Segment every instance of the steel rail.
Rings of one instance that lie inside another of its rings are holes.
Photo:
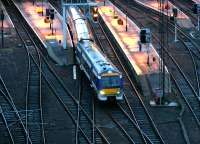
[[[198,99],[194,100],[195,99],[189,99],[189,97],[185,97],[188,95],[183,91],[186,89],[182,89],[181,94],[181,95],[186,103],[193,116],[193,117],[195,120],[198,128],[200,123],[199,122],[198,116],[199,114],[198,110],[199,108],[198,103]],[[185,128],[183,123],[183,121],[180,125],[184,135],[183,135],[185,140],[188,144],[189,141],[190,143],[189,138],[187,134],[186,129],[183,128]],[[190,53],[190,50],[188,50],[193,61],[193,64],[196,65],[196,64],[192,55],[193,53],[195,56],[199,55],[197,54],[199,50],[193,51],[193,49]],[[142,27],[144,26],[140,23],[139,23],[137,19],[135,19],[130,13],[130,17],[134,20],[137,21],[137,26],[138,24],[141,28],[142,25]],[[158,22],[160,23],[157,19],[152,16],[150,16],[153,20]],[[152,36],[159,42],[158,38],[154,35]],[[196,66],[195,67],[195,71],[197,77],[197,75]],[[196,44],[192,44],[197,48],[198,48]],[[174,80],[174,79],[173,75],[171,75],[173,80]],[[134,7],[132,7],[132,9],[137,9]],[[180,87],[177,88],[180,90]],[[197,83],[198,85],[198,81],[197,79]],[[188,49],[190,48],[185,47]],[[190,86],[191,89],[191,85],[189,84]],[[175,83],[177,84],[176,86],[179,84]],[[171,26],[173,25],[172,23]],[[190,37],[189,39],[191,40]],[[183,74],[182,72],[181,74]],[[189,80],[187,81],[189,82]],[[179,122],[181,122],[180,120]],[[144,8],[143,9],[144,11]],[[137,10],[138,12],[138,9]],[[199,60],[199,57],[198,58]],[[198,77],[197,78],[198,80]],[[196,96],[197,98],[197,95]]]
[[[193,23],[196,23],[197,22],[197,17],[191,12],[190,11],[192,11],[192,7],[187,7],[187,9],[185,9],[181,7],[178,7],[179,9],[190,17],[193,22]],[[174,5],[178,6],[179,4],[178,4],[179,2],[175,0],[169,0],[170,2],[173,3]],[[190,5],[187,2],[188,6]],[[190,4],[193,5],[193,4]],[[185,2],[185,3],[187,3]],[[193,2],[192,3],[193,3]]]
[[[197,102],[198,100],[198,96],[195,91],[192,85],[186,76],[183,71],[173,57],[174,56],[171,56],[169,52],[165,49],[164,50],[167,54],[172,60],[174,62],[178,69],[181,74],[184,78],[188,84],[193,93],[196,98]],[[138,22],[128,11],[128,16],[132,19],[137,21],[138,25],[141,27],[143,27],[143,24]],[[158,13],[153,10],[145,7],[145,6],[141,5],[140,6],[144,9],[142,10],[146,10],[143,8],[145,8],[149,11],[147,12],[153,12],[151,13],[156,14]],[[194,118],[195,117],[197,118],[197,117],[195,113],[194,109],[193,108],[192,113],[194,114]],[[158,38],[153,34],[153,37],[159,42]],[[155,21],[159,22],[159,21],[151,16],[151,18]],[[198,125],[199,125],[199,121],[200,119],[197,119],[196,120]],[[189,104],[189,100],[187,98],[187,104]],[[136,9],[135,7],[131,7],[131,9]],[[194,44],[196,47],[196,48],[198,47]],[[118,6],[120,6],[119,3]],[[190,105],[189,107],[191,108]],[[121,8],[122,10],[122,7]]]
[[[193,55],[198,56],[200,54],[200,50],[199,46],[195,43],[189,35],[184,32],[183,28],[182,28],[179,26],[177,26],[177,28],[178,32],[182,35],[180,37],[178,34],[178,38],[185,46],[189,52],[190,56],[192,60],[192,62],[194,66],[195,75],[197,84],[197,90],[199,93],[200,89],[200,77],[198,73],[197,66],[198,68],[197,64],[198,65],[197,61],[195,59],[192,54],[195,54]],[[150,8],[144,6],[140,4],[137,5],[139,5],[143,8],[146,8],[142,10],[149,12],[153,14],[157,17],[159,13],[159,12],[156,11]],[[170,30],[173,34],[174,32],[174,23],[169,21],[169,23],[171,27],[169,27]],[[191,43],[196,50],[192,49],[193,48],[186,46],[188,45],[184,42],[183,37],[188,43],[188,40],[190,44]],[[160,21],[154,17],[150,15],[148,16],[150,16],[152,20],[157,21],[159,24],[160,22]],[[190,84],[192,89],[194,89],[191,83]],[[132,9],[137,9],[134,7],[132,7]],[[200,94],[194,94],[197,96]]]
[[[0,113],[3,119],[3,121],[9,134],[9,136],[11,140],[12,144],[15,144],[14,139],[12,135],[11,131],[8,125],[8,123],[4,114],[1,106],[0,107]]]
[[[98,38],[100,37],[96,35],[100,35],[96,33],[98,32],[97,31],[99,30],[102,31],[102,26],[100,29],[94,26],[94,25],[96,25],[91,22],[89,22],[91,27],[91,29],[98,45],[100,45],[101,50],[106,54],[108,53],[105,52],[105,48],[104,50],[105,46],[107,48],[109,47],[105,44],[103,44],[103,40]],[[137,121],[135,119],[135,117],[131,108],[129,106],[129,109],[131,112],[132,117],[134,117],[134,120],[129,116],[125,114],[126,118],[128,118],[130,121],[140,134],[142,138],[144,143],[146,143],[145,139],[141,131],[141,130],[138,125]],[[113,112],[111,110],[108,111],[111,111],[108,115],[109,115],[109,116],[123,132],[123,134],[124,132],[126,136],[130,142],[134,142],[133,138],[127,133],[131,133],[129,132],[127,132],[120,124],[117,120],[115,120],[111,113]],[[119,108],[123,113],[124,115],[125,110],[122,109],[124,108],[120,107],[120,105],[121,104],[117,104],[119,107]],[[101,37],[105,35],[105,33],[101,35]],[[125,95],[124,96],[127,102],[127,99]],[[105,39],[105,41],[108,41],[108,39]],[[119,64],[117,65],[121,67],[121,65]],[[100,24],[95,24],[98,25],[99,25],[100,28]],[[114,62],[113,58],[112,61],[113,62]],[[109,43],[108,43],[109,45],[111,44]],[[134,122],[135,120],[136,122]],[[109,57],[109,54],[108,55]],[[118,62],[118,59],[117,60]],[[120,114],[120,111],[119,112]]]
[[[187,46],[186,45],[180,37],[179,38],[180,42],[181,40],[184,46],[185,44],[185,48],[189,51],[192,62],[194,66],[194,71],[196,79],[195,79],[197,83],[197,90],[199,93],[200,85],[200,76],[198,75],[197,66],[197,61],[196,63],[195,59],[190,52],[191,52],[200,59],[200,57],[197,55],[200,54],[200,49],[196,43],[186,34],[183,31],[179,26],[177,26],[178,32],[179,32],[185,37],[193,44],[197,51],[195,51]],[[133,3],[140,7],[136,7],[132,6],[134,4],[129,3],[128,9],[132,9],[137,11],[141,11],[141,9],[146,12],[149,13],[150,13],[148,16],[154,21],[155,21],[159,23],[161,22],[156,18],[159,16],[159,12],[156,11],[150,8],[136,2]],[[117,1],[115,1],[115,6],[116,4],[118,8],[124,12],[128,11],[127,12],[127,16],[131,18],[132,20],[136,21],[138,26],[143,27],[144,25],[139,22],[138,21],[138,20],[134,18],[134,17],[129,10],[125,9],[121,4],[121,2]],[[172,27],[174,27],[174,24],[171,22],[169,22],[170,26],[171,26],[170,29],[171,32],[174,33],[174,28],[171,28]],[[190,84],[192,89],[194,89],[191,83]],[[155,38],[155,35],[152,36]],[[151,14],[154,14],[152,15],[154,16],[150,15]],[[196,96],[198,96],[197,93]]]
[[[26,130],[24,125],[23,122],[22,118],[21,118],[18,110],[17,109],[11,96],[2,77],[1,78],[1,74],[0,76],[0,81],[2,88],[0,90],[2,98],[0,100],[1,105],[1,109],[3,113],[4,121],[7,124],[5,125],[10,125],[14,120],[14,118],[16,118],[15,122],[16,126],[20,126],[17,128],[21,127],[22,128],[17,130],[19,131],[13,131],[13,129],[10,129],[12,134],[12,136],[14,143],[19,143],[24,142],[25,144],[27,135],[29,144],[32,144],[32,142],[27,131]],[[4,112],[5,110],[6,112],[6,113]],[[11,117],[12,119],[12,120],[10,119]],[[14,126],[13,124],[12,126]],[[18,124],[20,125],[17,125]]]
[[[82,109],[84,108],[80,107],[80,108],[86,115],[88,120],[89,118],[89,120],[94,122],[92,123],[93,125],[93,131],[92,138],[93,136],[92,141],[94,142],[98,141],[96,142],[103,141],[99,139],[101,138],[98,138],[96,131],[98,132],[101,137],[102,137],[104,142],[109,143],[110,143],[108,139],[104,136],[103,132],[96,126],[95,121],[95,115],[94,106],[95,108],[94,97],[93,100],[93,110],[92,119],[90,118],[89,117],[87,112]],[[56,4],[55,1],[51,1],[51,2],[59,12],[60,13],[61,12],[59,8],[58,10],[59,5]],[[78,104],[79,102],[80,104],[80,101],[76,100]],[[77,135],[76,136],[77,138]]]
[[[139,93],[137,93],[136,89],[130,77],[128,77],[128,79],[131,84],[131,86],[134,90],[135,92],[136,90],[136,95],[138,96],[139,100],[142,104],[142,107],[146,110],[144,110],[147,115],[147,116],[152,123],[151,123],[153,127],[153,128],[155,131],[157,134],[158,130],[157,133],[155,129],[154,129],[155,127],[154,123],[153,123],[151,118],[150,117],[150,116],[147,111],[147,110],[144,105],[141,99],[140,98]],[[112,50],[119,61],[121,66],[123,70],[124,71],[125,71],[126,76],[129,76],[128,73],[125,68],[118,55],[114,48],[112,47]],[[107,36],[106,31],[105,33],[105,28],[103,28],[101,27],[102,23],[102,22],[101,20],[101,25],[99,25],[103,31],[103,32],[105,36],[105,38],[106,36],[108,40],[109,38]],[[111,46],[112,46],[112,44],[109,39],[108,43],[109,42]],[[161,139],[162,142],[163,140],[162,139],[158,133],[158,137],[160,137]],[[101,46],[102,41],[98,43],[100,43]],[[148,137],[148,134],[145,135]],[[144,131],[144,126],[143,129]],[[101,47],[103,47],[102,45]]]
[[[32,119],[37,117],[38,120],[36,121],[38,122],[41,129],[39,129],[39,133],[33,131],[37,131],[37,128],[33,126],[30,126],[29,130],[30,136],[33,142],[37,143],[41,143],[45,144],[45,139],[43,121],[42,106],[41,99],[42,101],[41,88],[41,67],[40,56],[38,53],[38,51],[34,52],[34,48],[31,46],[33,46],[30,42],[30,37],[31,37],[27,31],[27,30],[23,22],[21,22],[20,16],[13,12],[16,12],[16,9],[13,2],[13,1],[8,0],[9,4],[6,7],[10,15],[11,16],[15,18],[15,29],[23,44],[26,50],[28,57],[28,72],[26,96],[26,121],[25,123],[27,131],[28,129],[28,119],[32,118]],[[40,64],[40,68],[35,76],[33,75],[32,77],[32,71],[34,68],[34,67],[31,62],[30,54],[34,55],[38,60]],[[27,109],[28,107],[28,103],[29,103],[30,108],[35,108],[36,106],[39,110],[39,112],[38,113],[34,112],[36,113],[33,112],[33,115],[28,117]],[[34,82],[36,77],[38,76],[36,75],[38,74],[39,79],[38,82],[36,85],[32,86],[30,84]],[[38,94],[38,101],[34,94]],[[35,86],[39,87],[35,90]],[[28,102],[29,99],[32,102]],[[42,140],[41,141],[39,137],[41,137]],[[31,89],[32,89],[32,91],[28,90]],[[33,79],[32,81],[31,83],[31,79]],[[13,15],[14,13],[15,15],[15,16]],[[40,134],[41,132],[41,136]]]
[[[80,106],[86,105],[84,104],[83,91],[83,81],[82,74],[80,74],[80,78],[79,91],[79,98],[77,114],[77,118],[76,122],[77,120],[76,133],[76,142],[77,144],[80,143],[84,143],[84,141],[82,139],[81,135],[79,134],[79,130],[78,128],[80,124],[80,126],[84,131],[87,136],[87,143],[91,143],[90,144],[94,143],[93,134],[94,130],[93,132],[93,124],[88,124],[87,118],[84,114],[80,113],[83,111],[80,110]],[[88,111],[88,109],[87,107],[87,111],[89,114],[90,108]],[[86,100],[90,99],[91,98],[86,98],[88,99],[84,99]],[[87,105],[88,100],[86,103],[87,106],[88,107],[88,103]],[[92,104],[89,103],[89,105],[93,106],[92,105]],[[92,130],[92,134],[90,133]]]
[[[40,53],[38,54],[42,57],[41,58],[45,64],[45,66],[44,68],[48,68],[48,73],[49,71],[52,75],[60,85],[63,91],[64,90],[70,97],[71,95],[71,97],[76,104],[77,105],[78,100],[74,98],[70,91],[65,87],[62,81],[58,76],[51,66],[49,64],[47,61],[47,60],[41,51],[42,51],[43,47],[42,48],[40,44],[38,48],[33,39],[30,35],[28,31],[30,31],[30,26],[29,28],[26,27],[25,29],[27,34],[29,35],[30,41],[34,46],[34,48],[36,50],[32,50],[37,52],[35,53]],[[47,81],[49,85],[51,85],[52,92],[53,90],[57,95],[57,97],[62,104],[64,104],[62,99],[60,98],[58,93],[55,90],[55,88],[52,81],[51,80],[51,84],[47,78],[44,76],[49,76],[44,74],[46,73],[43,73],[47,71],[42,70],[42,75],[45,79],[46,83]],[[98,127],[95,124],[95,128],[102,138],[105,143],[109,143],[109,141],[107,139]],[[31,52],[30,55],[35,64],[39,67],[37,59],[33,55]],[[80,107],[81,109],[88,118],[90,121],[90,123],[93,123],[93,121],[89,118],[87,114],[83,109],[84,108]],[[25,21],[24,19],[21,15],[21,20],[24,20]],[[12,3],[13,5],[13,3],[9,1],[11,5]],[[27,23],[25,22],[24,24],[26,23],[27,26]],[[42,65],[43,67],[44,65],[44,64]],[[28,28],[29,30],[27,30]],[[74,118],[73,120],[75,120]]]

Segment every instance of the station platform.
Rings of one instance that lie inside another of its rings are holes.
[[[43,2],[43,17],[41,13],[38,13],[38,9],[41,8],[42,4],[41,2],[35,2],[34,6],[33,3],[28,1],[24,1],[19,3],[15,3],[15,4],[18,8],[28,23],[37,35],[47,50],[50,57],[59,65],[68,65],[73,60],[69,59],[74,56],[69,56],[68,54],[72,52],[72,43],[69,31],[67,31],[67,44],[68,48],[64,49],[62,46],[63,40],[62,21],[62,16],[60,16],[58,12],[53,8],[53,6],[46,2]],[[45,16],[46,8],[52,8],[56,11],[55,17],[53,21],[53,32],[52,34],[52,29],[50,29],[50,23],[45,23],[44,18],[45,20]]]
[[[200,0],[191,0],[196,3],[200,3]]]
[[[172,16],[173,14],[173,10],[172,12],[173,8],[179,9],[178,10],[177,23],[180,27],[187,28],[194,28],[194,25],[193,25],[191,20],[187,15],[174,5],[170,2],[168,0],[168,4],[166,3],[165,5],[165,9],[164,14],[167,15],[167,10],[168,12],[168,16]],[[134,0],[138,3],[147,7],[156,10],[154,11],[159,11],[160,9],[159,4],[157,0]]]
[[[114,8],[113,4],[108,1],[107,1],[105,6],[99,6],[99,13],[102,18],[112,34],[118,44],[124,53],[137,74],[140,78],[143,90],[143,93],[146,93],[146,95],[151,95],[151,89],[155,89],[158,87],[159,83],[159,77],[160,69],[159,71],[160,63],[160,58],[154,47],[150,44],[148,49],[145,47],[140,48],[138,43],[139,41],[139,36],[140,28],[132,21],[128,18],[127,19],[127,24],[128,30],[126,33],[126,15],[122,12],[116,7],[115,8],[115,15],[117,15],[117,19],[114,18]],[[123,25],[119,25],[118,23],[118,19],[120,19],[123,21]],[[166,90],[167,91],[171,89],[170,87],[167,87]],[[166,72],[169,72],[168,71],[166,67]]]

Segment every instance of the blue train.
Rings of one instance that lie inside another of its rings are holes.
[[[67,12],[68,18],[68,22],[73,34],[73,38],[76,48],[75,52],[76,54],[76,59],[79,65],[80,65],[80,69],[83,70],[86,75],[91,83],[91,85],[95,90],[97,94],[97,98],[101,101],[106,101],[111,97],[116,99],[117,100],[123,100],[123,81],[122,74],[100,50],[93,40],[89,27],[87,25],[87,20],[85,20],[79,8],[75,7],[69,7]]]

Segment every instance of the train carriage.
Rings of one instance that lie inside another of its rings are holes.
[[[83,70],[86,75],[91,83],[91,85],[95,90],[97,94],[97,96],[100,101],[105,101],[109,99],[107,98],[113,97],[117,100],[123,100],[123,81],[121,72],[115,67],[107,57],[103,54],[99,48],[94,42],[91,35],[86,21],[82,15],[79,9],[75,7],[69,7],[68,16],[69,14],[68,20],[69,18],[70,27],[73,32],[74,41],[76,48],[75,52],[77,61],[79,63],[81,70]]]

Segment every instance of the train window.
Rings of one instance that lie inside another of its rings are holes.
[[[103,88],[115,87],[119,87],[120,85],[120,77],[112,76],[108,76],[106,77],[102,77],[101,84]]]

